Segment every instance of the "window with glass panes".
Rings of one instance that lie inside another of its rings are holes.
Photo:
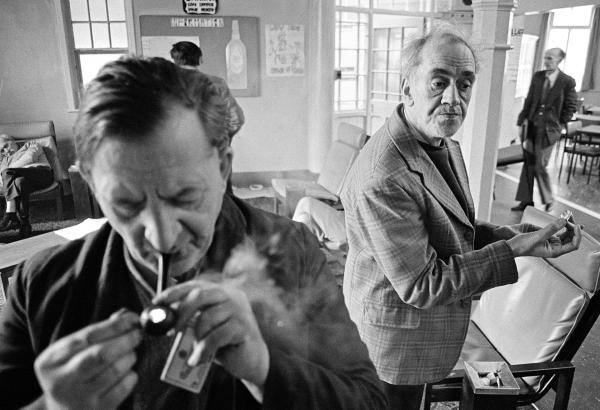
[[[128,44],[124,0],[67,0],[69,4],[73,50],[78,73],[80,86],[84,86],[95,77],[101,67],[106,63],[117,59],[124,54],[128,54]]]
[[[400,27],[393,27],[389,28],[375,28],[373,33],[374,39],[373,47],[372,92],[372,98],[376,99],[394,101],[400,101],[401,60],[401,51],[406,35],[413,35],[410,28]]]
[[[566,57],[558,67],[576,80],[577,88],[579,90],[583,76],[587,54],[590,36],[593,5],[587,6],[557,9],[552,11],[550,19],[550,24],[545,45],[545,49],[556,47],[560,48],[566,52]]]
[[[367,58],[368,40],[368,14],[359,12],[338,12],[336,14],[335,53],[335,63],[341,72],[341,79],[335,83],[335,111],[358,110],[364,110],[366,105]]]

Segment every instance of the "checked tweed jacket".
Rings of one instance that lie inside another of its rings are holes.
[[[513,255],[506,241],[520,231],[529,230],[529,226],[500,227],[475,220],[473,202],[469,190],[466,170],[458,142],[446,138],[450,161],[468,204],[468,213],[463,210],[452,191],[416,139],[405,120],[401,104],[361,151],[346,179],[341,196],[345,211],[349,248],[343,284],[345,302],[382,380],[395,385],[418,384],[440,380],[449,373],[457,362],[468,328],[472,296],[493,287],[515,282],[518,277]]]

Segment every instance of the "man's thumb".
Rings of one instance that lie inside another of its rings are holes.
[[[566,226],[567,221],[563,218],[557,218],[557,219],[536,232],[545,240],[549,238],[556,233]]]

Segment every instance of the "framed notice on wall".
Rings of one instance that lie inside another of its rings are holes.
[[[143,56],[159,56],[170,59],[169,51],[172,45],[182,39],[193,42],[199,45],[203,54],[203,62],[199,69],[203,72],[223,78],[227,83],[233,95],[237,97],[251,97],[260,95],[259,19],[255,17],[217,16],[205,17],[140,15],[140,28]]]
[[[304,35],[304,25],[282,25],[266,24],[265,29],[266,53],[266,76],[303,76],[305,72]]]

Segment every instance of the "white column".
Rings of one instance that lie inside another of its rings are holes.
[[[324,160],[325,155],[330,146],[333,139],[334,61],[334,52],[335,2],[328,0],[310,0],[309,5],[308,48],[307,68],[308,76],[308,133],[307,137],[308,151],[308,166],[310,171],[319,172]]]
[[[480,51],[480,67],[469,109],[463,128],[461,144],[470,180],[471,191],[475,204],[477,218],[490,221],[498,143],[501,125],[502,98],[506,53],[510,48],[508,41],[513,9],[517,6],[517,0],[474,0],[472,5],[474,14],[473,21],[472,41]]]

